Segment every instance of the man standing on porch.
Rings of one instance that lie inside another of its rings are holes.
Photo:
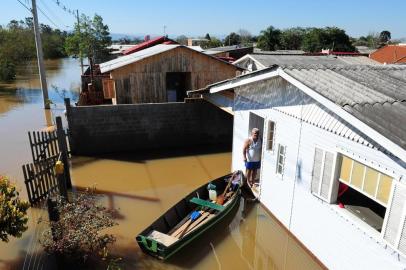
[[[252,186],[255,182],[257,171],[260,167],[261,159],[262,146],[262,142],[259,136],[259,128],[253,128],[251,132],[251,136],[245,140],[243,150],[243,159],[245,163],[247,180],[249,185]]]

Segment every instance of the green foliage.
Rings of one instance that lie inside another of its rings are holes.
[[[211,37],[209,41],[204,43],[204,44],[201,45],[201,46],[203,49],[214,48],[223,46],[223,44],[219,39],[215,37]]]
[[[89,190],[86,192],[78,195],[70,202],[66,202],[62,199],[58,200],[57,208],[59,215],[59,221],[55,222],[51,222],[49,228],[45,230],[41,237],[40,241],[46,252],[53,254],[58,254],[74,260],[86,261],[90,257],[95,257],[100,256],[104,258],[108,256],[107,248],[109,244],[115,242],[115,237],[110,234],[103,233],[104,230],[116,225],[111,212],[104,207],[98,204],[99,197],[94,193],[94,190]]]
[[[280,30],[273,27],[274,26],[269,26],[266,30],[262,30],[259,35],[258,38],[257,47],[263,50],[272,51],[276,50],[280,48],[280,44],[281,32]]]
[[[297,50],[301,49],[302,44],[306,30],[303,28],[298,27],[296,28],[290,28],[282,31],[280,37],[280,45],[281,49],[288,50]]]
[[[324,28],[312,28],[308,30],[304,37],[302,45],[302,49],[308,52],[319,52],[323,49],[330,49],[335,51],[350,52],[355,51],[355,48],[352,44],[349,37],[345,32],[345,31],[336,27],[326,27]]]
[[[252,44],[253,42],[251,33],[247,30],[243,29],[240,29],[238,32],[241,41],[241,45],[246,46],[252,46]]]
[[[27,226],[26,225],[28,221],[27,215],[27,211],[29,207],[29,203],[20,199],[16,187],[12,185],[7,177],[0,176],[0,237],[1,241],[5,242],[9,242],[9,236],[17,237],[21,237],[23,232],[27,230]]]
[[[105,48],[111,44],[111,39],[108,25],[103,24],[103,20],[101,16],[96,14],[94,15],[93,19],[83,14],[82,14],[78,23],[75,24],[75,31],[70,35],[66,38],[65,49],[68,55],[79,57],[81,52],[83,57],[88,57],[93,63],[97,62],[101,62],[108,58],[108,50],[109,49]]]
[[[376,33],[370,33],[366,36],[362,36],[357,39],[356,39],[351,43],[355,46],[366,46],[370,48],[378,48],[379,44],[379,35]]]
[[[14,79],[16,74],[15,66],[12,62],[7,60],[8,59],[0,59],[0,81],[10,81]]]
[[[388,43],[391,39],[391,33],[389,31],[385,30],[381,32],[379,36],[379,40],[382,45],[384,45]]]
[[[225,46],[236,45],[241,44],[241,36],[238,34],[234,32],[233,32],[224,38],[224,44]]]
[[[36,51],[34,34],[33,29],[33,21],[30,16],[23,21],[12,20],[6,27],[0,27],[0,57],[1,61],[0,66],[0,80],[7,80],[14,79],[16,71],[14,67],[22,64],[25,62],[36,58]],[[66,56],[63,45],[65,41],[66,33],[57,29],[53,29],[47,25],[41,24],[40,28],[42,40],[44,56],[46,58],[58,58]]]

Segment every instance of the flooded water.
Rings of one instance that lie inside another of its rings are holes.
[[[133,239],[142,230],[185,195],[204,183],[229,172],[231,164],[231,153],[199,154],[186,153],[182,155],[173,156],[166,152],[154,157],[143,155],[121,155],[98,157],[72,157],[72,180],[76,189],[93,186],[104,195],[103,203],[108,207],[118,211],[118,225],[110,230],[118,238],[112,249],[114,256],[122,258],[121,269],[307,269],[321,269],[320,265],[258,204],[241,202],[240,207],[235,216],[209,232],[165,263],[156,260],[142,253]],[[39,83],[35,76],[35,68],[28,67],[25,76],[20,76],[15,84],[0,84],[0,150],[2,158],[0,165],[0,174],[9,175],[20,187],[25,197],[21,165],[31,161],[27,134],[27,130],[38,130],[51,125],[55,116],[63,114],[63,93],[51,89],[50,96],[55,104],[51,112],[43,113],[41,92],[38,88]],[[0,243],[0,269],[42,269],[41,265],[48,259],[40,250],[36,240],[41,232],[35,221],[40,215],[47,215],[39,210],[30,209],[30,228],[21,239],[14,239],[8,243]],[[77,100],[79,81],[79,66],[77,61],[72,59],[64,59],[47,63],[49,82],[61,89],[70,89],[65,95]]]

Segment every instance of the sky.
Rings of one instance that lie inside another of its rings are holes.
[[[77,10],[91,17],[96,13],[102,16],[111,33],[116,33],[134,35],[142,35],[149,34],[153,36],[163,34],[166,25],[166,34],[173,37],[183,34],[191,37],[203,36],[208,33],[213,36],[223,36],[231,32],[244,29],[256,35],[262,30],[271,25],[281,29],[298,26],[305,27],[317,27],[334,26],[344,29],[350,36],[357,37],[373,32],[390,31],[393,38],[406,38],[406,0],[342,0],[338,1],[318,0],[282,0],[244,0],[206,0],[202,1],[184,0],[151,0],[145,1],[135,0],[37,0],[37,5],[50,19],[46,18],[39,10],[39,21],[64,30],[71,30],[76,18],[66,12],[55,3],[58,1],[68,9]],[[28,10],[16,0],[0,0],[1,4],[0,17],[0,25],[6,25],[11,19],[22,19],[30,15]],[[31,0],[20,0],[24,5],[31,6]]]

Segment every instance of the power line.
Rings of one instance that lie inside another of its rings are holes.
[[[59,26],[53,21],[53,20],[49,18],[47,14],[45,14],[45,13],[37,4],[37,8],[52,24],[57,28],[64,28]]]
[[[59,6],[62,10],[70,14],[75,17],[76,17],[75,10],[76,9],[71,9],[65,6],[61,1],[57,0],[53,0],[54,3],[55,1],[55,4]]]
[[[31,13],[32,13],[31,9],[29,7],[19,0],[17,0],[19,3]]]
[[[42,7],[44,8],[48,15],[52,16],[55,20],[63,26],[67,27],[67,28],[71,26],[67,26],[64,22],[64,21],[60,19],[60,17],[55,14],[49,7],[45,2],[45,0],[40,0]],[[38,2],[37,5],[38,7]]]

